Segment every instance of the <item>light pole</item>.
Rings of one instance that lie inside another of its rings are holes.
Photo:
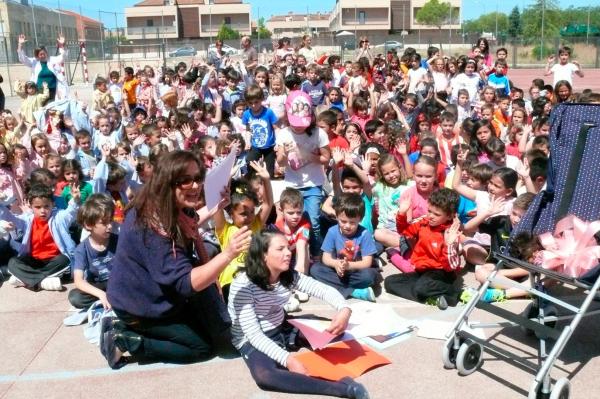
[[[541,40],[540,55],[540,59],[543,59],[544,55],[544,34],[545,14],[545,0],[542,0],[542,13],[541,32]]]
[[[34,38],[36,46],[37,48],[38,46],[38,41],[36,24],[34,7],[33,0],[31,2],[32,19],[33,23]]]
[[[8,82],[12,82],[12,80],[10,74],[10,66],[8,49],[7,40],[4,29],[4,20],[2,15],[0,13],[0,26],[1,32],[0,32],[2,37],[6,59],[6,63]],[[15,95],[13,93],[13,85],[9,83],[10,94],[11,96]]]
[[[496,0],[496,4],[495,27],[495,37],[496,45],[498,42],[498,5],[498,0]]]
[[[588,5],[587,21],[586,38],[586,45],[589,45],[590,24],[590,19],[591,7],[592,6]]]

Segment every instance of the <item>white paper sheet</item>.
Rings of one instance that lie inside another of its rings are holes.
[[[415,323],[418,329],[418,336],[424,338],[442,340],[446,340],[446,335],[451,329],[454,322],[452,321],[447,321],[424,319],[425,320],[416,321]],[[486,338],[484,330],[480,328],[472,329],[465,323],[461,330],[467,332],[485,341]]]
[[[236,151],[231,151],[226,158],[222,162],[207,173],[204,184],[204,189],[206,205],[207,209],[211,210],[218,205],[221,200],[221,193],[228,187],[232,169],[236,159]]]

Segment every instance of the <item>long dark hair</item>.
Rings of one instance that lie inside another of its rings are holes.
[[[488,127],[493,139],[495,130],[490,120],[482,119],[474,122],[473,126],[471,130],[470,141],[471,151],[478,156],[486,151],[482,146],[477,139],[477,133],[480,128],[484,127]]]
[[[270,272],[264,260],[264,257],[268,250],[272,239],[276,236],[286,237],[278,231],[263,230],[258,233],[254,234],[250,245],[248,253],[245,259],[245,271],[249,280],[262,289],[268,291],[274,288],[269,282]],[[296,272],[291,268],[280,274],[279,282],[285,287],[288,288],[292,285]]]
[[[153,171],[150,181],[145,184],[140,192],[129,205],[128,209],[135,209],[137,213],[137,223],[145,227],[155,228],[160,227],[170,239],[185,247],[185,240],[178,226],[179,211],[176,204],[175,189],[177,179],[183,176],[190,162],[196,163],[199,169],[203,181],[206,170],[196,156],[187,151],[174,151],[163,156]]]

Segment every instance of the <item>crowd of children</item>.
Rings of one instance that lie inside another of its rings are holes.
[[[495,60],[486,39],[480,39],[470,54],[452,57],[431,46],[424,55],[408,47],[402,53],[374,54],[363,37],[357,58],[346,62],[337,55],[318,55],[306,37],[300,50],[291,49],[289,39],[281,39],[270,63],[250,68],[233,57],[220,57],[217,66],[200,61],[169,66],[109,67],[108,76],[95,77],[93,98],[64,97],[53,102],[46,79],[15,84],[23,101],[20,109],[0,111],[0,221],[1,275],[12,285],[37,290],[60,290],[68,274],[76,284],[67,296],[73,307],[86,308],[98,299],[107,310],[111,308],[106,293],[119,234],[130,201],[141,191],[166,153],[179,150],[192,152],[207,170],[217,167],[231,151],[236,159],[226,203],[199,227],[208,253],[214,257],[241,229],[277,231],[286,240],[295,274],[292,293],[286,297],[285,311],[292,312],[313,293],[322,293],[307,276],[334,288],[343,297],[374,301],[384,265],[397,268],[382,284],[389,293],[444,309],[471,298],[472,289],[459,286],[459,270],[472,264],[476,279],[483,282],[494,266],[494,252],[504,252],[511,232],[537,193],[544,189],[549,153],[549,116],[554,105],[563,102],[600,102],[600,94],[588,90],[573,92],[573,75],[584,76],[580,64],[570,60],[571,50],[565,46],[549,59],[544,76],[553,76],[552,86],[539,77],[522,89],[511,82],[506,49],[497,48]],[[218,279],[226,302],[230,292],[244,291],[244,266],[258,267],[243,253],[227,266]],[[523,240],[511,246],[525,261],[538,262],[538,244]],[[527,294],[500,286],[489,288],[483,300],[499,301]],[[501,272],[508,278],[521,279],[527,274],[519,268]],[[236,304],[229,309],[235,322],[246,311]],[[342,310],[342,298],[327,291],[332,303]]]

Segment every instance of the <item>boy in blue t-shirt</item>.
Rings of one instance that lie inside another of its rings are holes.
[[[307,67],[307,80],[303,82],[301,90],[307,94],[308,94],[311,99],[312,104],[313,108],[318,106],[322,104],[325,98],[326,93],[327,93],[325,85],[319,78],[318,71],[316,64],[312,64]]]
[[[112,221],[115,207],[111,198],[104,194],[97,193],[90,196],[80,209],[78,215],[78,223],[89,232],[89,237],[77,246],[74,256],[74,278],[75,288],[70,291],[68,295],[69,302],[76,308],[88,308],[99,299],[106,310],[112,308],[106,297],[107,282],[112,268],[112,263],[116,250],[118,236],[112,232]]]
[[[242,78],[240,73],[232,68],[227,71],[226,76],[226,82],[227,86],[223,92],[222,110],[229,112],[231,114],[233,110],[233,104],[237,101],[243,99],[243,94],[238,85]]]
[[[247,163],[259,160],[262,156],[271,177],[274,177],[274,169],[276,157],[274,149],[275,145],[275,140],[274,127],[278,120],[274,112],[269,108],[264,107],[262,104],[264,100],[264,91],[257,85],[250,85],[245,92],[245,99],[250,107],[243,113],[242,122],[247,128],[251,136],[251,147],[246,157]]]
[[[350,297],[375,302],[375,296],[372,287],[376,280],[378,269],[372,267],[374,256],[376,252],[375,242],[371,233],[359,224],[365,213],[365,205],[360,195],[356,193],[343,193],[337,202],[335,210],[338,224],[329,229],[321,247],[323,253],[321,262],[313,264],[310,270],[310,275],[314,278],[337,289],[346,298]]]
[[[510,96],[510,83],[508,78],[505,74],[507,69],[506,61],[502,60],[496,60],[494,68],[496,72],[488,77],[488,85],[494,88],[497,94],[500,95]]]

